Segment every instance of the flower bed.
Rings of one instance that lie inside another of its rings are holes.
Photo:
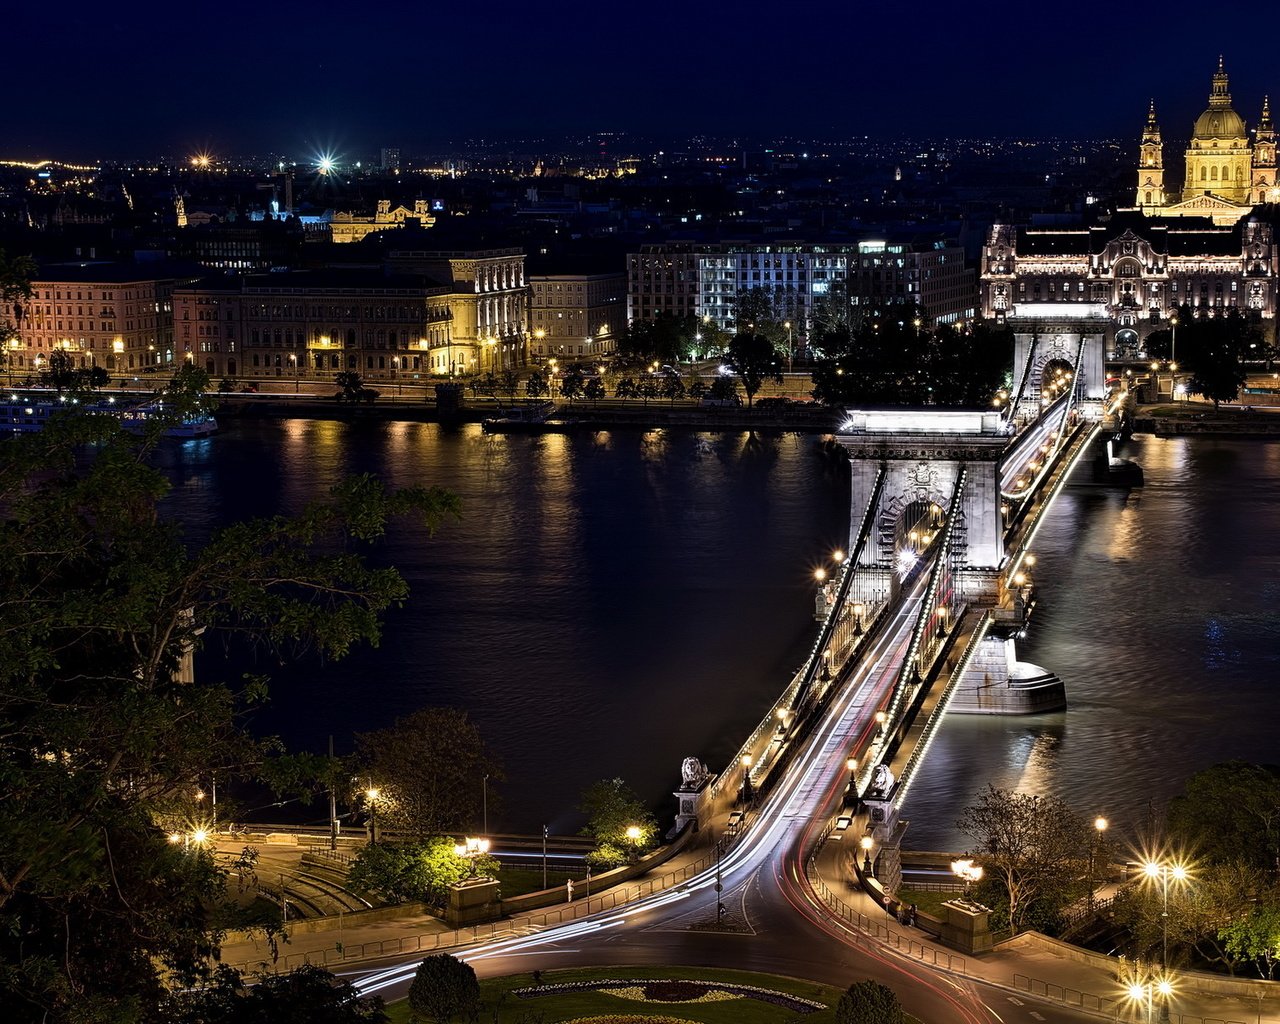
[[[580,1018],[576,1018],[564,1024],[698,1024],[696,1022],[670,1017],[604,1015]]]
[[[595,981],[580,981],[527,987],[510,990],[516,997],[524,999],[567,992],[628,990],[638,989],[646,1001],[665,1002],[706,1002],[725,997],[718,994],[749,998],[779,1006],[801,1015],[828,1008],[826,1004],[781,992],[750,985],[731,983],[707,983],[660,979],[602,979]],[[614,1024],[615,1018],[585,1018],[584,1020]],[[625,1017],[615,1020],[626,1021],[640,1020],[651,1022],[662,1019]],[[692,997],[673,998],[673,993],[693,993]]]

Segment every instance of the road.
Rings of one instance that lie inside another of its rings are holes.
[[[830,917],[809,888],[800,859],[842,795],[847,781],[846,756],[865,752],[875,730],[874,711],[883,704],[910,635],[927,580],[924,573],[899,606],[891,622],[843,682],[821,723],[815,728],[777,786],[763,800],[743,836],[725,855],[720,866],[727,925],[718,930],[714,868],[676,887],[613,911],[533,934],[476,945],[458,954],[485,977],[586,966],[656,965],[671,964],[744,969],[802,977],[842,987],[865,977],[884,982],[897,992],[906,1010],[928,1024],[979,1024],[983,1022],[1076,1021],[1096,1018],[1074,1011],[1023,1001],[1002,989],[939,971],[882,947]],[[417,957],[410,963],[350,974],[362,991],[396,999],[407,992]]]

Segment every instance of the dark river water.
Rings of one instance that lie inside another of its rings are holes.
[[[390,614],[382,644],[330,665],[311,662],[274,669],[273,701],[252,726],[319,753],[332,733],[339,753],[351,749],[352,733],[380,727],[421,706],[454,705],[467,709],[505,765],[507,780],[491,790],[490,830],[572,829],[579,792],[597,778],[621,776],[667,814],[681,759],[692,754],[720,767],[774,699],[813,641],[811,571],[848,533],[848,468],[811,436],[749,437],[662,432],[488,437],[474,424],[450,432],[434,424],[244,421],[210,441],[166,448],[163,458],[176,486],[166,505],[196,539],[231,519],[295,511],[348,473],[374,471],[395,486],[442,484],[462,496],[464,517],[433,536],[406,525],[374,550],[373,557],[399,567],[413,590],[407,606]],[[1071,707],[1063,714],[1029,719],[951,718],[941,731],[905,808],[909,847],[946,849],[962,844],[952,825],[960,808],[988,783],[1062,795],[1085,814],[1105,814],[1119,827],[1137,825],[1195,769],[1231,757],[1275,761],[1276,712],[1280,709],[1280,444],[1148,439],[1130,447],[1148,475],[1145,489],[1129,493],[1080,489],[1065,492],[1036,541],[1041,605],[1020,656],[1055,670],[1066,681]],[[198,669],[218,671],[209,654]]]

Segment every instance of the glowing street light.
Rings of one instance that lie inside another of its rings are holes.
[[[814,575],[815,580],[820,584],[824,583],[827,577],[827,573],[825,568],[820,567],[815,570]]]
[[[456,856],[466,858],[470,863],[470,877],[476,877],[476,862],[478,858],[487,854],[490,848],[490,840],[486,838],[478,838],[466,837],[463,844],[455,845],[454,850]]]
[[[380,790],[376,787],[370,786],[365,790],[364,795],[369,806],[370,818],[370,845],[376,845],[377,841],[376,811],[377,803],[380,797]]]
[[[867,876],[872,876],[873,872],[873,867],[871,859],[871,851],[873,847],[874,841],[871,835],[864,835],[859,842],[864,855],[863,870],[863,874]]]
[[[967,898],[971,884],[981,880],[984,874],[982,866],[976,864],[970,859],[962,859],[951,862],[950,866],[953,873],[964,882],[964,896]]]

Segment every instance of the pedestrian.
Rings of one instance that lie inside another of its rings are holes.
[[[567,902],[571,903],[574,895],[574,884],[572,879],[567,879],[566,882],[567,898]]]
[[[913,902],[910,906],[909,913],[909,919],[908,924],[913,927],[916,925],[918,909],[917,905]]]

